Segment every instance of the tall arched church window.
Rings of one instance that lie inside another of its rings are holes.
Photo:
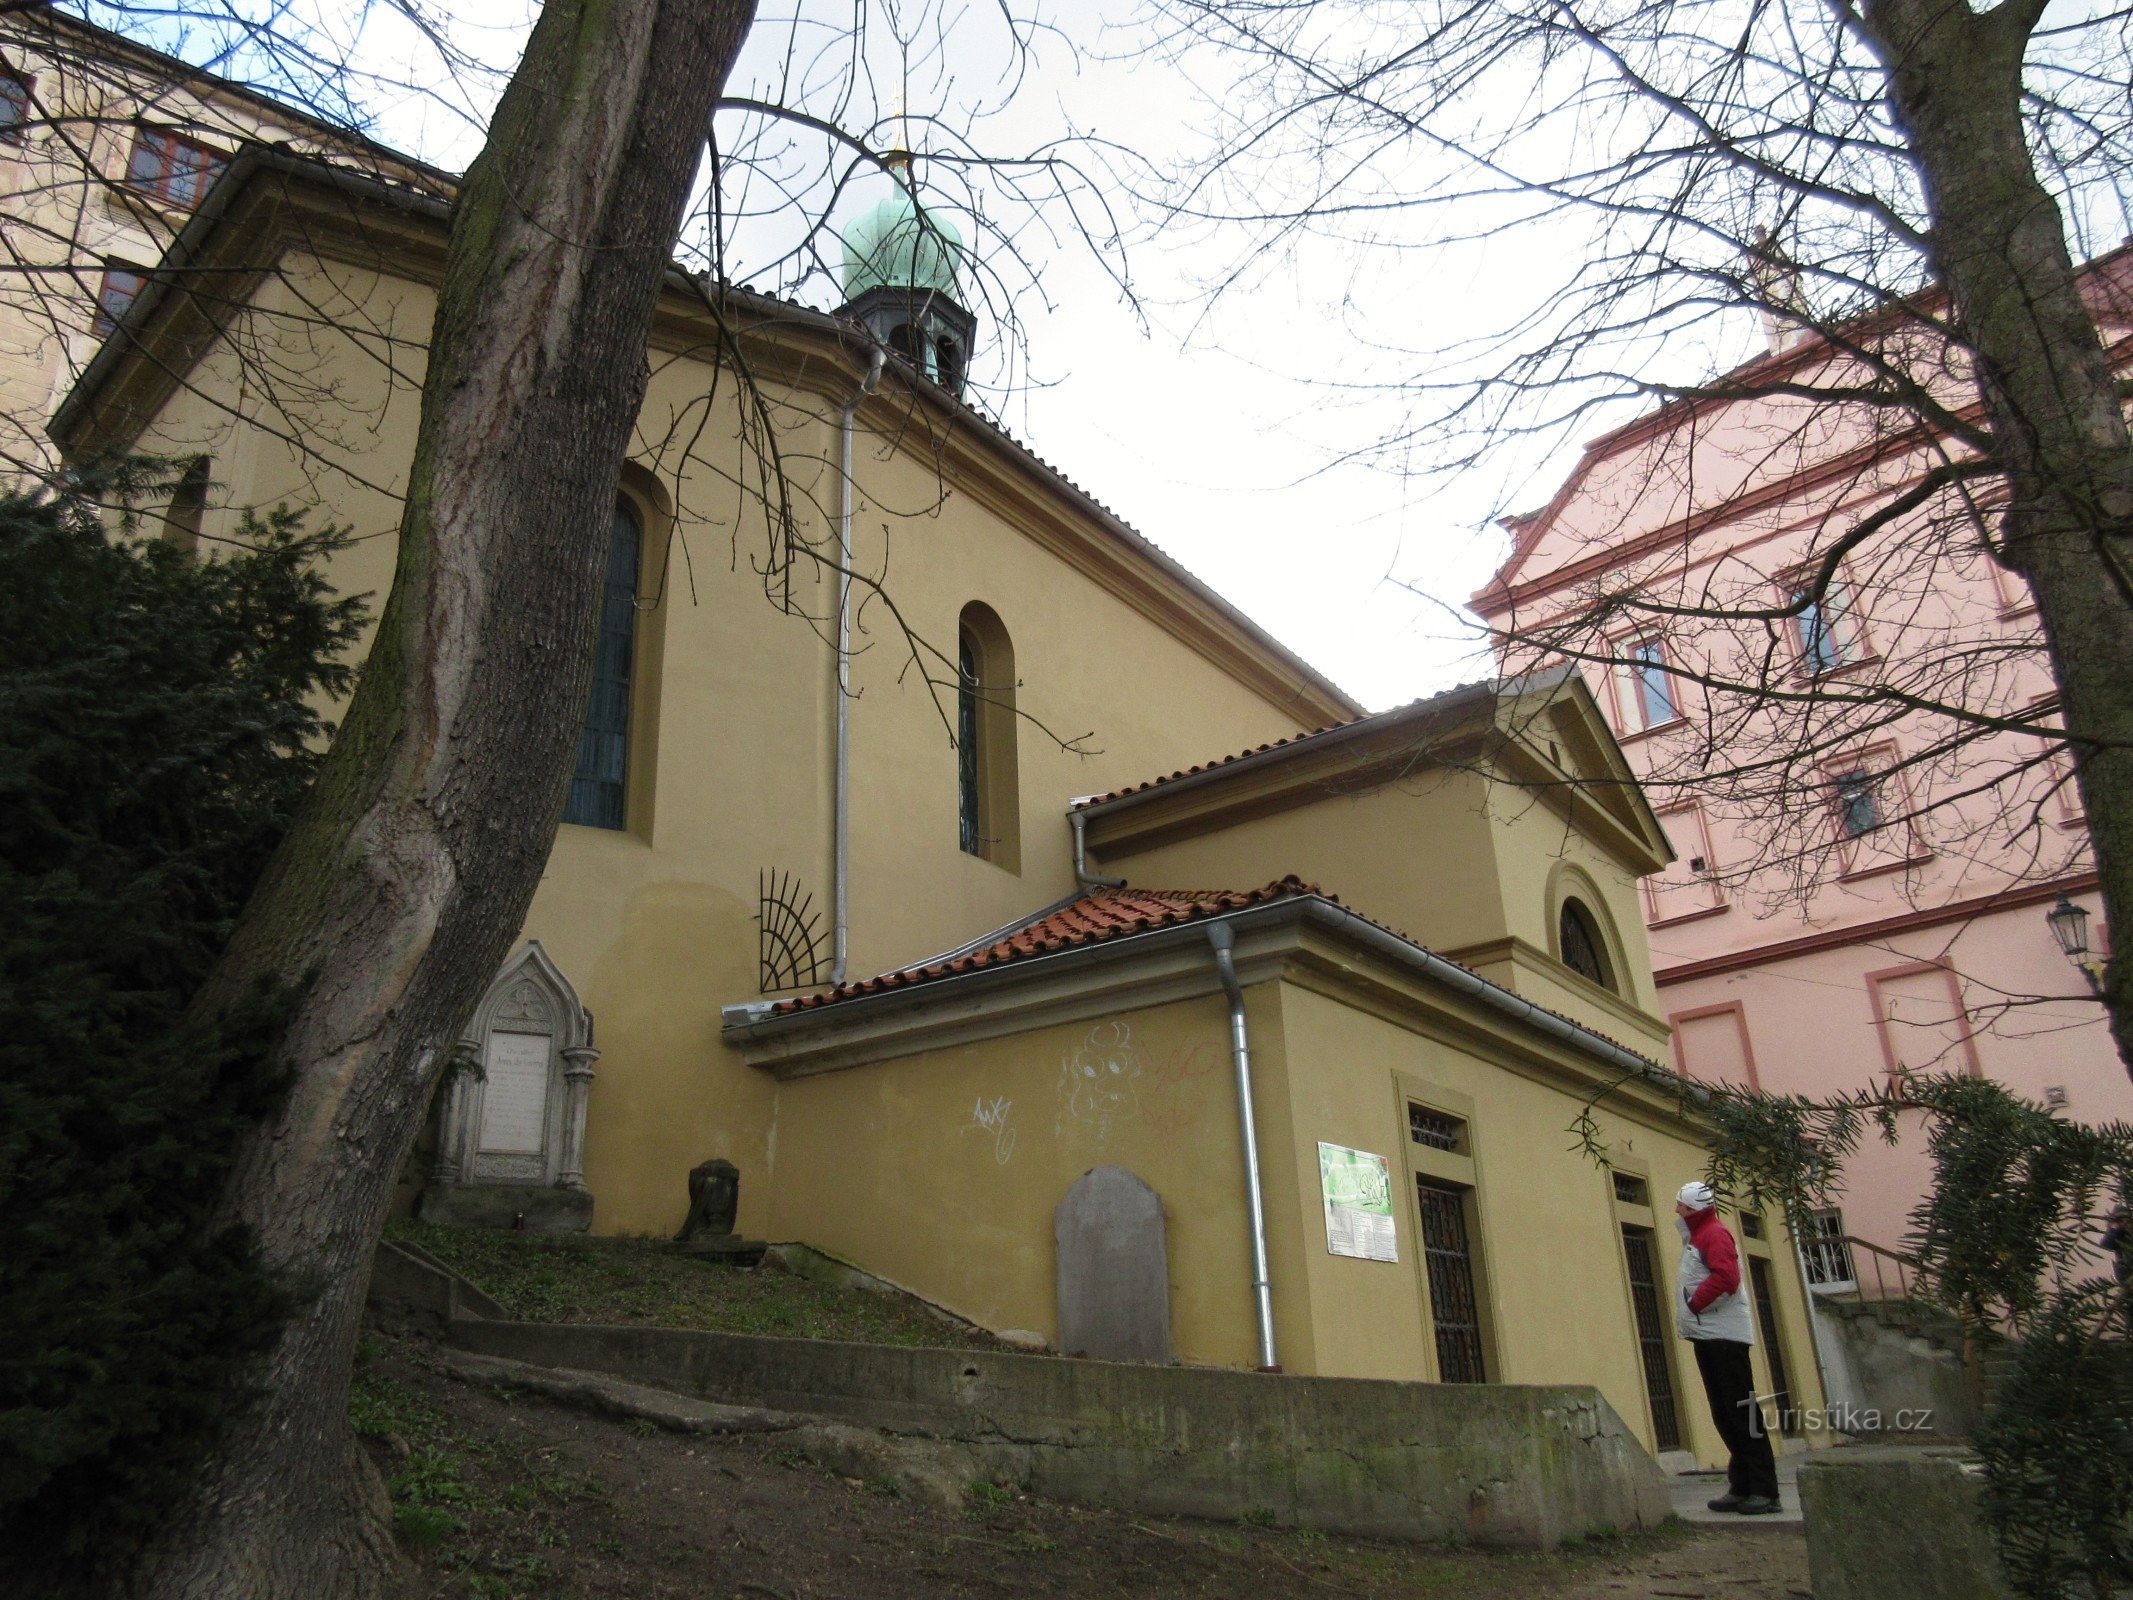
[[[1591,911],[1580,900],[1566,897],[1561,908],[1558,933],[1560,957],[1565,966],[1612,992],[1617,986],[1606,951],[1606,945]]]
[[[957,744],[959,837],[961,849],[967,854],[982,855],[979,736],[980,652],[967,627],[959,631]]]
[[[627,775],[642,538],[641,522],[627,501],[618,501],[611,528],[593,676],[576,769],[563,821],[618,830],[627,826]]]
[[[1013,647],[1003,623],[991,608],[975,601],[964,608],[958,624],[958,671],[956,733],[959,841],[962,851],[1019,873],[1019,796],[1015,700],[1017,685]]]

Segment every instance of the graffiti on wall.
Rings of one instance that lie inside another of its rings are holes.
[[[1106,1140],[1114,1129],[1133,1116],[1138,1109],[1141,1066],[1129,1024],[1110,1020],[1093,1025],[1078,1045],[1063,1058],[1057,1089],[1058,1113],[1054,1131],[1063,1137],[1072,1126],[1092,1131],[1098,1144]]]
[[[1213,1044],[1205,1041],[1156,1053],[1146,1066],[1141,1103],[1145,1120],[1156,1133],[1168,1137],[1183,1132],[1198,1120],[1210,1103],[1210,1085],[1204,1082],[1222,1071],[1226,1054]]]
[[[990,1137],[995,1161],[1003,1165],[1008,1163],[1015,1147],[1017,1132],[1009,1120],[1013,1102],[1008,1098],[979,1096],[975,1103],[972,1121],[963,1130],[965,1134],[977,1132]]]
[[[1173,1137],[1197,1123],[1212,1102],[1211,1083],[1223,1069],[1227,1054],[1213,1041],[1147,1049],[1136,1040],[1129,1023],[1115,1020],[1095,1024],[1061,1062],[1055,1132],[1063,1139],[1071,1129],[1093,1134],[1100,1143],[1130,1122],[1139,1121],[1161,1137]]]

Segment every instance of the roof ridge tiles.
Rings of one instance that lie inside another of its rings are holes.
[[[1282,899],[1316,897],[1338,905],[1339,897],[1290,874],[1254,890],[1098,887],[1048,915],[1039,917],[983,948],[945,957],[937,957],[872,977],[848,982],[811,995],[796,996],[777,1003],[771,1014],[786,1015],[865,995],[874,994],[1207,918]]]

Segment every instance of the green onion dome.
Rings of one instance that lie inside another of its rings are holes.
[[[901,182],[894,191],[842,230],[844,249],[842,288],[848,302],[871,289],[884,286],[937,292],[953,300],[958,298],[957,264],[963,252],[963,239],[949,221],[922,212]]]

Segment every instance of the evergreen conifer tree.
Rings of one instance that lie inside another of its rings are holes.
[[[98,503],[144,486],[141,468],[61,493],[0,496],[0,1330],[0,1566],[31,1558],[62,1570],[119,1548],[183,1486],[200,1447],[239,1398],[242,1362],[268,1344],[290,1305],[257,1262],[246,1232],[214,1218],[239,1133],[277,1105],[283,1075],[269,1053],[281,1004],[264,990],[207,1022],[186,1010],[268,855],[304,796],[330,732],[318,709],[350,686],[342,655],[362,625],[363,602],[334,596],[316,569],[341,535],[305,532],[298,514],[246,515],[233,543],[208,560],[107,525]]]

